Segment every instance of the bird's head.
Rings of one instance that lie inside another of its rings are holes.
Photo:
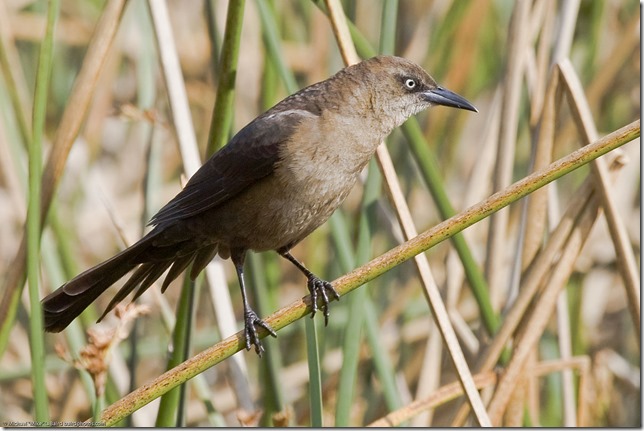
[[[356,73],[350,74],[356,77],[361,77],[367,85],[371,108],[380,119],[393,121],[393,128],[400,125],[411,116],[433,105],[440,105],[478,112],[476,108],[464,98],[453,92],[439,86],[429,74],[418,65],[403,58],[391,56],[378,56],[364,61],[354,66]]]

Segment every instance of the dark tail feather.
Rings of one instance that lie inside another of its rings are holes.
[[[44,322],[45,330],[49,332],[60,332],[65,328],[108,288],[140,263],[139,256],[150,247],[153,235],[148,235],[140,241],[106,261],[80,274],[44,298],[41,302],[44,313]]]
[[[140,284],[131,301],[133,301],[140,297],[142,293],[144,293],[167,269],[173,262],[171,260],[166,262],[156,263],[154,267],[150,270],[146,277]]]
[[[191,269],[190,276],[191,280],[195,280],[199,273],[207,266],[210,261],[214,258],[218,251],[218,244],[212,244],[214,245],[207,246],[199,250],[196,254],[194,258],[193,265]]]
[[[175,260],[166,277],[161,288],[161,292],[164,293],[167,288],[173,280],[174,280],[180,275],[193,259],[193,255],[186,255]]]
[[[98,323],[119,303],[126,298],[147,275],[152,269],[154,264],[150,263],[140,265],[136,270],[114,296],[98,320]]]
[[[65,328],[109,287],[132,270],[139,266],[130,278],[116,294],[109,304],[99,321],[138,286],[133,300],[137,298],[147,289],[172,265],[162,287],[162,293],[174,279],[194,260],[196,265],[190,274],[193,279],[217,253],[217,245],[208,245],[201,249],[195,249],[192,243],[186,240],[174,243],[161,243],[152,241],[157,235],[152,231],[137,243],[106,261],[82,273],[44,298],[41,302],[44,313],[44,329],[49,332],[60,332]]]

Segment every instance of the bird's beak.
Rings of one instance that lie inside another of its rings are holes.
[[[446,106],[478,112],[478,110],[469,102],[461,96],[451,91],[440,87],[436,87],[423,93],[425,100],[433,104]]]

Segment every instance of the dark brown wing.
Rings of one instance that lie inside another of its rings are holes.
[[[279,159],[280,148],[291,136],[297,124],[305,118],[316,115],[306,110],[295,109],[278,111],[270,110],[247,125],[225,146],[211,157],[192,177],[181,191],[152,218],[149,224],[157,226],[194,216],[223,203],[237,195],[245,189],[273,172],[275,164]]]

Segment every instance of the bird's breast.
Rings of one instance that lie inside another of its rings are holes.
[[[318,117],[305,119],[298,126],[293,134],[284,145],[280,153],[279,167],[283,169],[282,174],[293,177],[296,181],[311,182],[318,182],[320,187],[336,191],[343,188],[348,180],[355,179],[373,155],[377,147],[384,137],[368,119],[351,115],[339,115],[334,113],[326,112]]]
[[[359,175],[374,153],[379,141],[374,139],[374,133],[364,133],[360,125],[352,125],[343,118],[338,121],[321,121],[330,119],[324,116],[313,118],[304,118],[288,141],[284,142],[272,174],[258,182],[226,205],[226,211],[217,210],[212,219],[225,221],[219,225],[229,227],[212,234],[222,243],[229,243],[260,251],[290,246],[300,241],[325,222],[341,204],[354,186]]]

